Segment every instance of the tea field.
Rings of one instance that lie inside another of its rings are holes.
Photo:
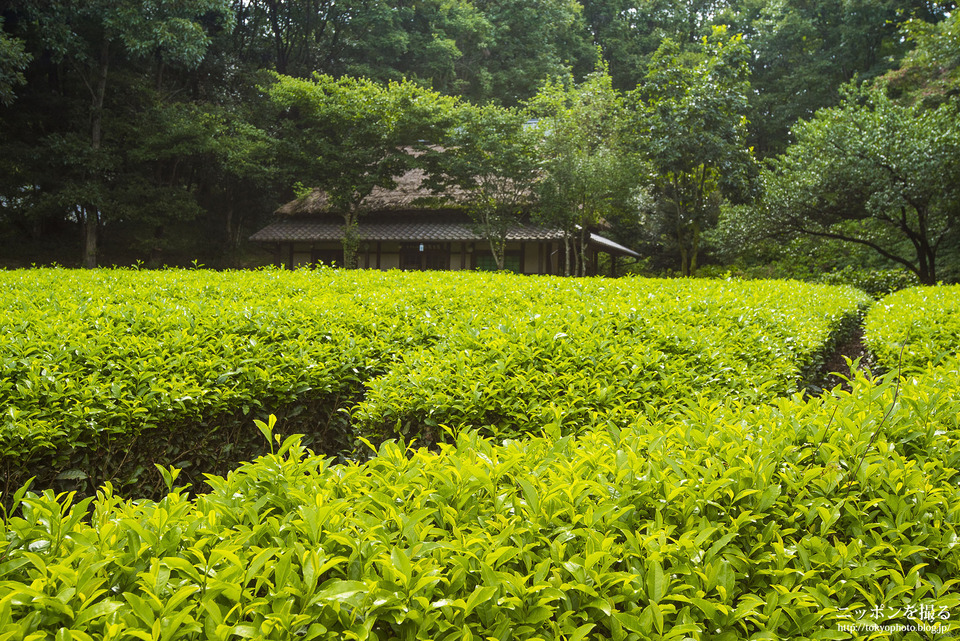
[[[922,371],[925,367],[956,355],[960,346],[960,285],[932,287],[917,287],[900,291],[885,298],[872,309],[865,325],[865,340],[876,357],[880,366],[888,370],[900,368],[906,371]]]
[[[109,479],[119,489],[160,482],[153,464],[174,465],[199,484],[204,472],[222,473],[264,451],[252,419],[278,415],[284,432],[306,434],[305,445],[330,456],[354,453],[358,435],[374,442],[398,436],[429,444],[441,439],[443,430],[475,429],[499,440],[555,429],[565,434],[642,415],[667,415],[692,398],[765,401],[791,392],[816,372],[833,340],[855,322],[868,299],[856,290],[814,285],[710,281],[576,280],[525,278],[479,273],[451,274],[272,270],[249,272],[103,270],[86,272],[57,269],[0,273],[0,464],[6,468],[8,494],[32,475],[45,488],[93,490]]]
[[[4,273],[1,411],[8,481],[22,467],[38,477],[32,490],[7,488],[0,540],[0,638],[7,639],[939,639],[955,634],[960,613],[960,365],[956,335],[935,330],[956,317],[928,291],[919,303],[905,294],[873,305],[857,290],[782,282],[571,280],[476,274],[416,274],[320,271],[228,273],[47,270]],[[868,344],[903,343],[901,322],[924,339],[913,358],[876,354],[887,374],[853,373],[848,385],[813,397],[802,392],[835,344],[865,315]],[[185,488],[210,464],[232,466],[196,496]],[[93,498],[54,491],[61,484],[89,485],[108,477]],[[158,483],[160,500],[123,498]],[[269,444],[266,454],[247,464],[233,461]],[[125,456],[140,468],[103,462]],[[204,453],[176,450],[183,443]]]

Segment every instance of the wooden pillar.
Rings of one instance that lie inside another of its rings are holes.
[[[466,270],[466,263],[467,243],[461,241],[460,246],[460,270]]]
[[[381,241],[378,241],[376,247],[376,269],[381,271]]]

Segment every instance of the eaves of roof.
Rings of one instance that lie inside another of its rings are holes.
[[[482,241],[483,237],[475,232],[470,225],[456,222],[398,222],[394,223],[361,223],[357,228],[358,240],[370,242],[469,242]],[[311,242],[340,241],[343,237],[343,226],[335,223],[306,220],[287,219],[276,221],[251,236],[250,241],[266,243],[287,242]],[[558,241],[563,240],[563,231],[553,228],[530,225],[523,225],[509,229],[506,240],[515,242]],[[592,232],[588,241],[602,251],[613,254],[640,257],[638,253]]]

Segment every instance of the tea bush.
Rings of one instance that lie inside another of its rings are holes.
[[[556,423],[573,432],[615,417],[627,422],[635,412],[664,416],[693,388],[710,399],[725,396],[762,400],[794,391],[802,378],[817,369],[830,343],[868,300],[857,290],[783,282],[747,283],[543,278],[479,273],[419,273],[321,270],[240,272],[103,270],[86,272],[58,269],[0,272],[0,444],[7,494],[33,474],[39,486],[92,491],[110,479],[121,493],[146,495],[161,484],[152,464],[176,465],[197,485],[205,472],[222,472],[264,451],[250,421],[277,413],[287,431],[305,433],[305,445],[326,454],[350,453],[358,432],[376,441],[399,433],[429,442],[440,440],[440,423],[459,429],[475,427],[503,437],[535,432]]]
[[[655,417],[671,413],[674,403],[695,396],[763,401],[794,392],[805,381],[812,381],[835,344],[856,327],[869,298],[857,290],[791,282],[748,282],[628,279],[615,281],[580,281],[539,291],[534,303],[520,308],[498,307],[499,316],[452,326],[439,342],[420,350],[409,350],[390,371],[367,382],[368,391],[353,416],[364,434],[436,440],[440,423],[458,430],[475,428],[498,438],[512,438],[558,424],[566,432],[582,430],[614,417],[627,420],[638,412]]]
[[[5,293],[0,321],[0,434],[8,483],[23,469],[50,470],[43,482],[81,483],[94,488],[109,478],[120,484],[139,484],[141,475],[156,478],[151,461],[175,463],[200,479],[201,471],[227,470],[240,460],[263,452],[258,433],[250,428],[251,418],[273,412],[286,416],[292,428],[307,432],[311,446],[329,452],[350,448],[354,437],[338,408],[349,407],[362,392],[362,381],[383,370],[398,345],[427,342],[436,338],[431,327],[383,310],[377,322],[370,322],[367,304],[358,298],[354,286],[312,273],[286,274],[276,271],[249,273],[38,270],[0,274]]]
[[[815,281],[833,285],[848,285],[856,287],[866,292],[874,299],[880,299],[897,291],[917,286],[920,282],[915,274],[905,269],[871,269],[847,265],[842,268],[820,274]]]
[[[915,371],[940,362],[945,358],[960,353],[960,284],[951,286],[918,287],[898,292],[882,299],[870,310],[865,323],[865,341],[875,355],[879,365],[888,370],[894,370],[901,366],[906,371]]]
[[[19,513],[0,522],[0,637],[12,639],[544,639],[861,639],[841,625],[937,626],[941,633],[903,634],[904,639],[945,638],[960,612],[960,470],[960,368],[955,360],[898,384],[892,375],[872,382],[859,374],[851,389],[808,401],[798,395],[757,406],[705,401],[686,403],[670,420],[654,421],[638,416],[626,427],[610,424],[573,437],[557,433],[499,444],[467,431],[435,450],[413,450],[388,440],[366,463],[338,465],[305,451],[298,437],[274,438],[278,451],[210,482],[211,491],[190,501],[176,486],[177,470],[163,470],[169,493],[159,502],[122,500],[107,485],[95,499],[72,505],[70,495],[18,493]],[[259,425],[269,438],[273,424]]]

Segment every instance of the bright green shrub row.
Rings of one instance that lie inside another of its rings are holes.
[[[3,521],[0,536],[0,638],[115,639],[696,639],[700,640],[866,638],[869,634],[840,631],[840,625],[939,625],[958,630],[960,558],[960,370],[956,362],[896,387],[890,377],[876,384],[859,377],[850,391],[806,401],[798,396],[755,407],[704,402],[690,404],[667,422],[637,418],[629,428],[612,426],[576,436],[550,435],[497,445],[470,432],[434,452],[386,443],[364,464],[332,465],[330,459],[306,455],[295,436],[285,441],[277,453],[211,481],[212,491],[191,501],[176,489],[160,501],[124,501],[104,488],[97,500],[70,507],[70,497],[27,494],[19,515]],[[926,632],[893,635],[905,639],[938,639],[945,635]]]
[[[513,437],[558,425],[566,432],[582,430],[614,417],[626,420],[638,412],[653,416],[669,413],[676,402],[693,397],[732,398],[761,402],[796,391],[801,381],[813,379],[836,340],[854,328],[868,299],[854,289],[772,281],[736,282],[695,280],[656,280],[580,281],[544,288],[549,281],[530,279],[530,303],[494,319],[475,317],[471,322],[453,326],[438,343],[424,349],[407,351],[390,371],[367,382],[368,391],[353,416],[363,433],[435,440],[440,423],[458,429],[477,428],[498,438]],[[510,286],[527,289],[522,280]]]
[[[589,427],[597,414],[662,413],[693,389],[711,398],[732,395],[761,400],[795,390],[803,371],[814,371],[827,342],[866,300],[855,290],[789,283],[526,278],[509,275],[318,270],[241,272],[100,270],[54,270],[0,272],[0,438],[8,490],[37,472],[44,487],[94,489],[108,479],[120,488],[159,481],[152,463],[175,464],[197,483],[204,471],[223,472],[263,451],[250,420],[272,413],[282,416],[285,429],[306,433],[306,445],[324,453],[350,451],[356,431],[376,439],[400,432],[436,441],[438,424],[489,429],[503,437],[558,424],[571,431]]]
[[[905,269],[872,269],[847,265],[841,269],[823,273],[816,278],[816,282],[834,285],[849,285],[865,291],[873,298],[878,300],[897,291],[917,286],[919,282],[916,274]]]
[[[881,300],[870,310],[865,323],[865,341],[874,354],[880,367],[887,370],[896,370],[900,365],[902,350],[902,368],[906,371],[922,369],[929,364],[936,364],[948,356],[960,353],[960,284],[951,286],[918,287],[898,292]]]
[[[349,407],[362,392],[362,382],[382,369],[398,346],[437,340],[430,325],[413,321],[400,310],[382,310],[374,323],[368,305],[357,296],[357,286],[317,273],[288,274],[277,271],[242,273],[33,270],[0,274],[4,293],[0,318],[0,432],[7,475],[50,469],[63,481],[85,480],[94,488],[107,478],[135,482],[144,473],[156,478],[150,460],[164,461],[203,471],[230,469],[240,459],[263,451],[258,434],[250,429],[250,415],[273,412],[300,418],[293,426],[309,434],[311,446],[328,452],[350,448],[354,437],[338,408]]]

